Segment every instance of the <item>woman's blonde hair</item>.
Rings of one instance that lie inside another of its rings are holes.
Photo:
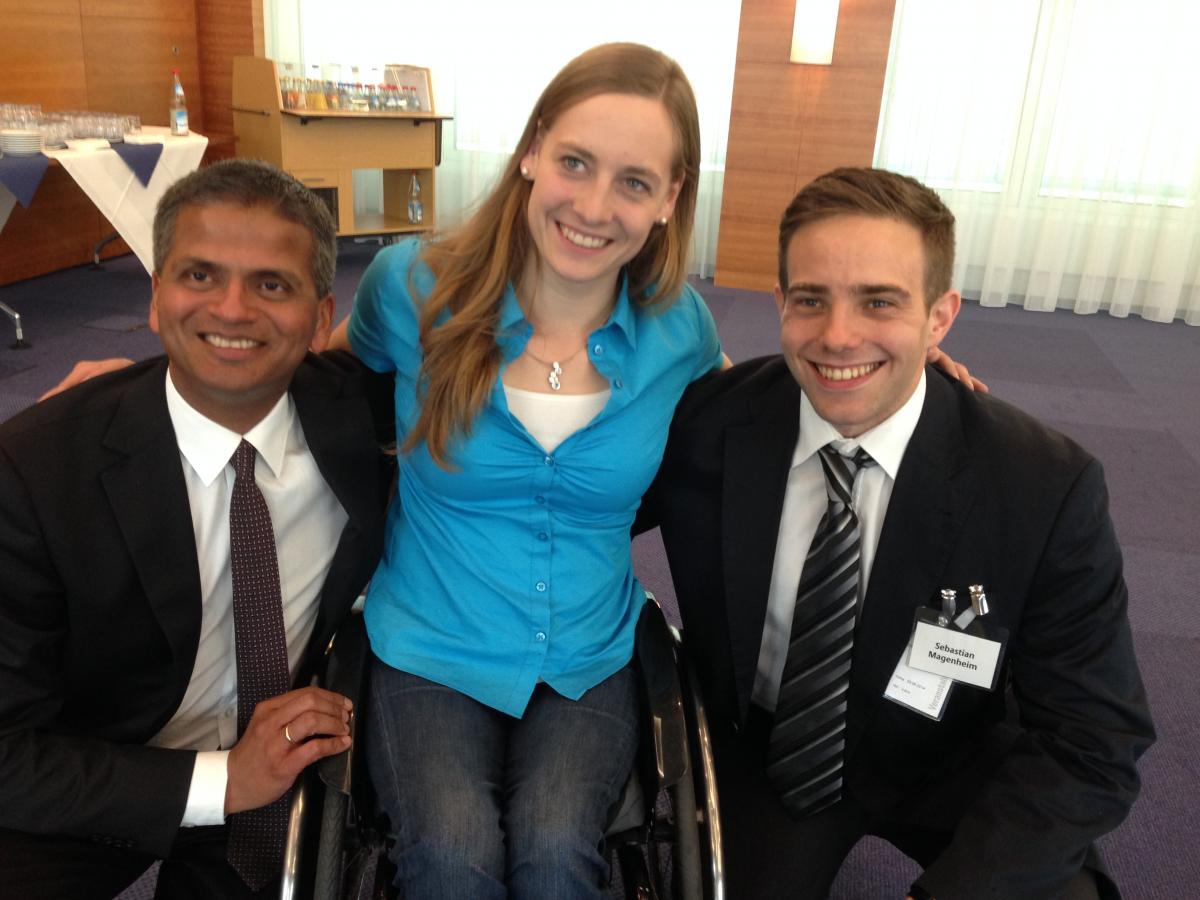
[[[488,398],[501,362],[496,340],[500,302],[509,283],[518,283],[533,245],[525,213],[532,185],[520,173],[521,162],[540,133],[550,128],[564,111],[599,94],[629,94],[662,100],[677,138],[671,178],[682,183],[667,226],[653,228],[643,248],[625,267],[631,301],[647,306],[674,299],[683,284],[695,209],[700,152],[698,117],[694,94],[681,68],[669,57],[644,45],[614,42],[592,48],[569,62],[545,89],[531,113],[519,142],[497,185],[467,222],[443,237],[427,244],[421,253],[437,280],[420,310],[419,329],[424,355],[420,377],[421,415],[401,448],[407,452],[424,440],[432,457],[445,467],[452,436],[468,433]],[[450,317],[438,324],[448,310]]]

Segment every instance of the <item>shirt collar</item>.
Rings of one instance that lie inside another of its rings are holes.
[[[636,349],[637,341],[637,332],[635,310],[628,294],[628,275],[622,270],[618,295],[613,311],[609,318],[607,325],[612,325],[616,327],[622,332],[632,349]]]
[[[192,407],[179,393],[173,382],[168,368],[166,379],[166,397],[168,409],[180,451],[207,488],[223,470],[243,438],[253,445],[275,477],[279,477],[283,468],[289,438],[295,419],[295,409],[289,394],[285,392],[263,419],[243,435],[230,430],[206,417]]]
[[[926,392],[926,377],[923,369],[917,386],[906,402],[889,418],[856,438],[850,439],[842,438],[835,428],[818,415],[806,394],[802,393],[800,405],[800,431],[792,462],[793,468],[805,462],[825,444],[833,442],[840,453],[849,454],[860,446],[867,451],[877,464],[891,479],[895,479],[905,451],[914,431],[922,410]]]

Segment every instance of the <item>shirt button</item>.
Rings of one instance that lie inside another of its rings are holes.
[[[539,541],[548,541],[548,534],[545,532],[539,532],[537,536]]]
[[[594,355],[599,356],[603,356],[604,352],[604,348],[602,344],[596,344],[593,348]]]
[[[552,456],[548,455],[544,457],[544,465],[550,466],[554,464],[554,460]]]
[[[535,502],[539,504],[545,504],[545,497],[541,495],[537,495],[535,498]]]
[[[614,379],[614,386],[616,389],[620,389],[623,387],[623,383],[621,379]]]
[[[545,592],[547,586],[545,582],[540,581],[535,584],[536,591],[541,592]]]
[[[535,640],[539,642],[544,642],[547,637],[545,632],[540,631],[535,634]]]

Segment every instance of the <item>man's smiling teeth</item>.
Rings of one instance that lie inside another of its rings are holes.
[[[587,249],[598,249],[606,245],[609,241],[604,238],[589,236],[574,230],[560,223],[559,227],[561,232],[568,241],[577,246]]]
[[[879,367],[882,363],[877,362],[868,364],[848,367],[834,367],[815,364],[820,375],[827,380],[834,381],[846,381],[867,375]]]
[[[228,338],[220,335],[212,334],[207,334],[203,336],[207,342],[216,347],[224,349],[251,349],[258,346],[259,342],[246,338]]]

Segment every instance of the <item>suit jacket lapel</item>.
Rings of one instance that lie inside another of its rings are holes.
[[[750,422],[726,428],[722,508],[726,611],[740,715],[744,718],[753,688],[761,646],[777,537],[786,487],[799,427],[799,389],[787,371],[752,405]]]
[[[848,750],[861,735],[886,686],[911,634],[914,609],[931,602],[941,588],[945,569],[975,497],[975,477],[971,469],[953,388],[939,375],[927,371],[927,392],[924,407],[899,469],[880,536],[855,642],[851,708],[860,712],[850,716]]]
[[[186,686],[191,675],[199,639],[201,615],[200,582],[188,496],[175,435],[166,406],[165,389],[166,360],[151,368],[127,390],[104,438],[104,446],[114,452],[111,463],[99,475],[147,599],[171,648],[176,683]]]

